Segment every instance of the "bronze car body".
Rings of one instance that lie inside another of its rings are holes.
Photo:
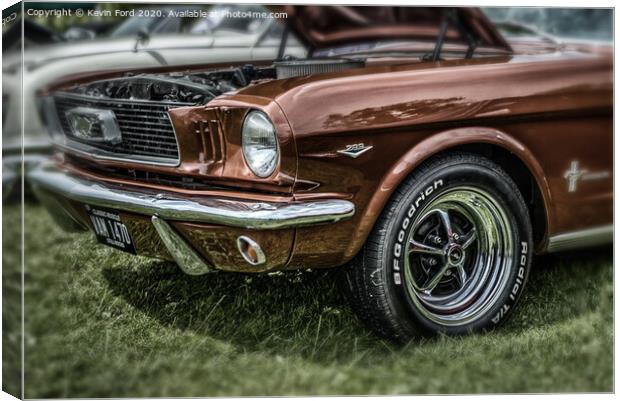
[[[611,57],[605,54],[573,52],[554,53],[543,55],[517,55],[492,59],[448,61],[425,65],[404,65],[368,68],[340,73],[270,82],[218,98],[207,107],[183,107],[169,111],[180,142],[182,164],[169,168],[141,166],[143,170],[207,178],[212,183],[282,194],[274,200],[337,198],[351,199],[356,207],[356,215],[350,221],[327,227],[298,229],[289,260],[271,267],[322,267],[343,264],[357,252],[393,190],[420,163],[432,155],[455,147],[473,145],[486,151],[508,151],[527,167],[542,201],[544,220],[536,223],[544,232],[537,247],[544,249],[550,238],[561,234],[609,224],[612,220],[612,94]],[[264,110],[277,125],[282,152],[282,163],[277,174],[267,179],[258,179],[245,167],[239,141],[240,122],[248,109]],[[199,160],[204,146],[196,129],[215,119],[226,133],[226,158],[207,164]],[[590,171],[608,171],[607,177],[580,183],[578,192],[570,193],[565,175],[574,159]],[[374,148],[361,158],[351,159],[336,153],[351,143],[363,143]],[[165,188],[183,194],[220,195],[217,191],[193,191]],[[225,190],[225,195],[261,199],[266,195],[237,194]],[[101,165],[128,166],[124,163],[98,161]],[[332,238],[324,248],[322,238]],[[102,175],[101,180],[116,181]]]
[[[608,56],[574,53],[554,53],[549,55],[515,56],[493,60],[444,62],[433,65],[381,67],[328,76],[301,78],[249,88],[236,95],[218,99],[215,105],[232,105],[241,100],[253,107],[256,100],[246,97],[267,98],[281,106],[291,125],[298,151],[297,181],[314,184],[324,192],[341,193],[352,196],[357,212],[352,221],[340,223],[342,234],[331,237],[344,239],[329,244],[330,255],[321,255],[320,260],[336,264],[344,262],[358,251],[386,201],[405,176],[432,155],[458,146],[479,145],[479,149],[503,149],[516,156],[529,172],[544,203],[544,221],[538,225],[546,230],[538,245],[544,249],[544,242],[559,234],[607,224],[612,221],[612,179],[610,174],[600,180],[581,182],[579,191],[570,194],[565,175],[574,159],[590,171],[610,171],[612,163],[612,100],[611,61]],[[336,152],[352,143],[363,143],[374,148],[359,160],[342,157]],[[293,258],[303,258],[315,252],[316,247],[302,244],[296,246]],[[321,235],[321,229],[304,229],[302,236]],[[309,239],[308,244],[315,244],[319,238]]]
[[[33,172],[33,181],[52,210],[71,216],[72,225],[94,228],[84,205],[92,204],[117,210],[132,236],[137,253],[176,260],[189,274],[213,269],[252,272],[341,266],[359,253],[388,203],[408,176],[433,157],[457,151],[483,156],[500,166],[515,183],[527,206],[536,252],[555,251],[611,241],[613,208],[612,149],[612,55],[609,47],[532,42],[507,43],[477,10],[461,10],[461,26],[476,40],[478,57],[471,57],[472,43],[451,43],[453,52],[467,55],[432,61],[417,56],[393,57],[396,46],[387,55],[376,49],[352,53],[358,57],[364,53],[365,67],[282,79],[267,77],[201,104],[170,107],[167,113],[174,129],[179,153],[176,163],[164,165],[89,154],[61,141],[56,144],[61,151],[52,170]],[[412,39],[418,41],[398,46],[435,54],[440,43],[422,41],[427,35],[457,37],[460,30],[442,29],[437,9],[421,15],[436,23],[431,27],[411,29],[406,24],[391,30],[380,24],[408,20],[407,13],[378,9],[376,15],[357,13],[361,8],[297,7],[287,8],[293,17],[291,27],[313,50],[357,40],[384,37]],[[266,178],[255,175],[243,153],[242,129],[249,112],[261,111],[272,122],[277,138],[278,164]],[[93,83],[126,76],[124,71],[68,79],[49,92],[62,93]],[[329,20],[336,15],[349,22],[333,30],[334,24],[311,25],[317,12]],[[192,67],[186,70],[202,71],[221,66]],[[422,201],[432,190],[418,194]]]

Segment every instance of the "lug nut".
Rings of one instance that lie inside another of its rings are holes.
[[[430,239],[436,244],[440,244],[442,241],[440,237],[438,236],[431,236]]]
[[[460,238],[458,234],[456,233],[453,234],[453,239],[456,240],[458,240]]]

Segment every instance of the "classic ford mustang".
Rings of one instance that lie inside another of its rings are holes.
[[[459,334],[491,328],[505,321],[516,307],[529,275],[533,254],[601,244],[612,240],[612,58],[609,46],[560,43],[544,38],[508,42],[478,9],[379,7],[284,6],[288,15],[277,62],[225,64],[71,77],[46,90],[40,108],[58,151],[53,162],[29,173],[39,198],[65,228],[90,229],[102,243],[127,251],[175,261],[185,273],[197,275],[213,271],[260,272],[305,268],[344,267],[342,276],[358,316],[380,335],[401,341],[436,332]],[[285,56],[288,36],[293,35],[308,47],[308,58],[297,59]]]

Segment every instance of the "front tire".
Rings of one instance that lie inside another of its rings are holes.
[[[361,251],[345,270],[345,282],[354,310],[367,325],[381,336],[404,342],[420,334],[442,333],[456,335],[493,328],[503,322],[514,310],[528,277],[532,253],[532,233],[528,210],[521,194],[514,182],[499,166],[487,159],[473,154],[455,153],[432,159],[421,166],[397,189],[379,218]]]

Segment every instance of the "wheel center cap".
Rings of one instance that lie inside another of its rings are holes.
[[[447,259],[450,265],[457,265],[461,263],[463,261],[464,257],[464,252],[462,248],[458,245],[453,245],[448,248],[447,255]]]

